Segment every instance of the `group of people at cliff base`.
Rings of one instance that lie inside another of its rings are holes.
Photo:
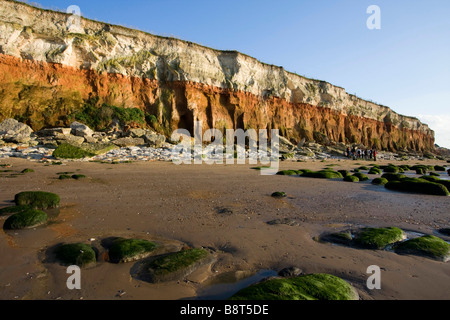
[[[347,147],[346,154],[347,157],[352,159],[355,160],[359,159],[366,160],[372,160],[377,161],[378,152],[375,148],[371,149],[365,149],[365,150],[354,147],[353,148]]]

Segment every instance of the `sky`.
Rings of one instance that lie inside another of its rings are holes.
[[[63,11],[72,4],[80,7],[82,16],[92,19],[133,28],[159,35],[172,36],[204,45],[215,49],[236,50],[256,58],[262,62],[284,67],[288,71],[327,82],[345,88],[347,92],[389,107],[399,114],[416,117],[431,127],[436,132],[436,144],[450,149],[450,0],[419,1],[415,0],[319,0],[271,0],[130,0],[126,1],[110,0],[36,0],[45,8],[57,8]],[[374,14],[366,11],[370,5],[376,5],[380,10],[379,29],[368,29],[367,22]]]

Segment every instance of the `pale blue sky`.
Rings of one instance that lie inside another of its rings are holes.
[[[277,1],[259,0],[230,0],[226,1],[204,0],[131,0],[127,1],[57,0],[37,0],[43,7],[64,9],[71,5],[78,5],[85,17],[115,24],[120,24],[156,34],[177,37],[217,49],[236,50],[254,57],[263,62],[276,65],[305,76],[326,81],[345,88],[348,92],[390,107],[398,113],[410,116],[416,116],[436,131],[436,143],[450,149],[450,0],[415,1],[411,0],[281,0]],[[365,24],[370,15],[365,12],[370,5],[378,5],[381,10],[381,30],[369,30]]]

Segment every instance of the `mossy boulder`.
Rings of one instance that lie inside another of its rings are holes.
[[[418,168],[414,171],[416,171],[416,174],[421,175],[425,174],[427,173],[426,169],[422,168]]]
[[[12,215],[5,221],[4,225],[4,229],[9,230],[15,230],[31,228],[37,227],[42,225],[46,223],[48,219],[48,214],[40,210],[34,209],[29,207],[19,212]]]
[[[434,166],[435,171],[445,172],[446,170],[446,168],[445,167],[440,165],[435,165],[437,166]]]
[[[434,166],[424,165],[415,165],[411,167],[411,170],[416,171],[416,174],[425,174],[429,171],[435,171],[434,168],[435,170]]]
[[[335,171],[329,170],[322,170],[320,171],[304,172],[302,176],[305,177],[311,178],[330,179],[342,179],[343,177],[341,173]]]
[[[345,176],[343,180],[347,182],[358,182],[360,181],[358,177],[354,175],[350,176],[349,174],[349,176]]]
[[[450,228],[442,228],[438,230],[439,232],[440,233],[447,236],[450,236]]]
[[[76,265],[80,267],[86,267],[92,265],[96,263],[96,254],[91,246],[83,243],[74,243],[72,244],[64,244],[56,248],[55,251],[56,258],[61,262],[66,265]]]
[[[359,296],[355,289],[348,283],[342,279],[332,275],[326,274],[312,274],[298,277],[276,279],[272,279],[264,281],[241,290],[231,297],[230,300],[248,300],[259,301],[282,300],[359,300]]]
[[[43,210],[53,208],[59,207],[60,201],[60,197],[56,194],[47,192],[35,191],[28,191],[26,192],[22,192],[15,195],[15,202],[17,206],[29,206],[34,208]]]
[[[118,238],[112,242],[109,248],[108,252],[109,256],[109,260],[114,263],[124,263],[134,261],[148,257],[158,246],[156,243],[141,239],[130,239]]]
[[[373,167],[369,170],[368,174],[382,174],[382,170],[378,169],[380,168]]]
[[[32,169],[27,168],[27,169],[22,170],[21,173],[24,173],[22,174],[27,173],[32,173],[36,172]]]
[[[153,283],[158,283],[168,281],[180,280],[194,271],[199,267],[206,264],[211,263],[215,260],[215,256],[205,249],[196,248],[194,249],[189,249],[161,256],[144,263],[139,272],[140,279]]]
[[[322,241],[324,241],[341,244],[347,245],[351,245],[353,240],[353,235],[351,231],[347,230],[348,231],[344,231],[323,235],[321,238]]]
[[[26,210],[30,209],[30,206],[11,206],[9,207],[5,207],[7,208],[0,209],[0,216],[5,215],[9,215],[19,213]]]
[[[399,167],[404,171],[410,171],[411,169],[412,168],[408,165],[400,165]]]
[[[344,178],[351,175],[351,173],[347,170],[338,170],[339,174],[340,172],[341,174]]]
[[[399,181],[390,181],[384,186],[388,189],[396,191],[407,192],[422,194],[433,195],[446,196],[450,195],[450,193],[446,187],[442,184],[435,182],[428,181],[424,179],[412,178],[405,178]]]
[[[85,179],[86,177],[85,175],[79,174],[74,174],[76,175],[72,175],[71,178],[77,180]]]
[[[388,173],[398,173],[404,170],[400,170],[400,168],[396,166],[392,165],[391,165],[384,167],[383,172]]]
[[[425,256],[437,260],[446,262],[450,260],[450,244],[439,238],[435,236],[431,235],[428,235],[406,241],[397,245],[394,252],[401,254],[409,254]]]
[[[58,159],[77,159],[90,158],[95,156],[95,153],[86,150],[78,146],[71,145],[66,143],[67,144],[62,144],[57,147],[54,151],[52,156]]]
[[[63,174],[59,176],[59,180],[66,180],[71,179],[73,178],[69,175]]]
[[[406,176],[401,174],[395,173],[386,173],[382,175],[381,178],[383,178],[389,181],[399,181],[405,178],[406,178]]]
[[[275,198],[283,198],[287,196],[285,192],[274,192],[271,196]]]
[[[276,174],[279,175],[299,175],[299,174],[297,170],[282,170],[284,171],[280,171]]]
[[[389,181],[387,179],[383,178],[377,178],[373,180],[372,183],[372,184],[377,185],[383,185],[383,186],[387,184]]]
[[[366,175],[362,173],[355,173],[353,176],[358,178],[360,182],[361,181],[365,181],[369,180],[369,177]]]
[[[372,249],[383,249],[387,246],[403,240],[405,237],[403,230],[395,227],[390,227],[386,228],[365,228],[360,231],[356,235],[354,239],[355,244],[361,247]]]

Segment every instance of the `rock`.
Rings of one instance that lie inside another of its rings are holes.
[[[96,263],[96,254],[91,246],[83,243],[75,243],[71,244],[64,244],[56,248],[55,252],[57,259],[66,265],[76,265],[80,267],[85,267],[93,265]]]
[[[56,137],[57,135],[58,134],[67,135],[71,134],[71,128],[50,128],[46,129],[43,129],[35,133],[39,137]]]
[[[395,248],[395,252],[399,254],[409,254],[425,256],[440,261],[446,262],[450,260],[450,244],[439,238],[432,235],[428,235],[406,241],[401,243]]]
[[[146,136],[146,130],[139,128],[133,128],[128,131],[128,135],[133,138],[142,138],[145,134]]]
[[[279,151],[282,151],[289,152],[295,149],[295,145],[294,145],[287,139],[281,136],[279,138]]]
[[[136,138],[126,137],[124,138],[120,138],[116,140],[112,141],[112,143],[120,147],[127,147],[134,146],[143,145],[145,144],[145,140],[141,138]]]
[[[297,148],[301,148],[305,145],[306,139],[304,138],[298,143]]]
[[[77,122],[73,122],[70,127],[71,127],[71,133],[76,136],[83,137],[90,137],[93,135],[94,131],[87,126],[81,123]]]
[[[23,192],[16,194],[14,200],[17,206],[28,206],[35,209],[45,210],[46,209],[58,208],[60,203],[60,197],[56,194],[48,192],[36,191],[29,191],[27,192]]]
[[[217,257],[206,249],[202,249],[189,249],[161,256],[143,263],[139,269],[138,273],[138,277],[143,280],[153,283],[159,283],[169,281],[181,280],[182,279],[193,272],[200,267],[215,262]]]
[[[87,136],[85,137],[84,138],[85,142],[88,143],[94,144],[98,142],[98,139],[97,139],[92,136]]]
[[[267,222],[268,225],[282,225],[295,226],[299,226],[299,224],[296,220],[288,218],[285,218],[281,219],[277,219]]]
[[[76,136],[71,134],[67,135],[62,134],[60,133],[56,133],[55,138],[58,144],[65,144],[65,143],[73,145],[80,145],[85,141],[84,137]]]
[[[354,240],[357,245],[365,248],[374,249],[383,249],[389,245],[399,242],[405,239],[405,235],[402,229],[394,227],[389,227],[387,228],[365,228],[360,231],[356,236]]]
[[[287,267],[289,268],[285,268],[278,272],[278,274],[279,276],[284,278],[297,277],[303,274],[303,271],[300,269],[296,267]]]
[[[33,131],[27,124],[21,123],[14,119],[9,118],[0,123],[0,136],[5,142],[24,143],[31,141],[31,135]]]
[[[342,279],[332,275],[326,274],[311,274],[302,276],[289,278],[280,278],[270,279],[253,285],[238,292],[229,299],[234,300],[252,300],[256,301],[281,300],[359,300],[359,296],[355,288]]]
[[[8,218],[5,222],[3,227],[7,230],[14,230],[32,228],[45,224],[48,220],[48,216],[45,212],[25,206],[20,206],[18,207],[25,208],[24,210],[14,214]]]
[[[141,239],[132,239],[116,238],[112,243],[108,250],[109,256],[110,261],[114,263],[122,263],[134,261],[148,257],[158,246],[156,243]]]
[[[166,137],[155,133],[156,134],[145,134],[143,137],[145,141],[149,146],[158,148],[162,146],[166,141]]]

